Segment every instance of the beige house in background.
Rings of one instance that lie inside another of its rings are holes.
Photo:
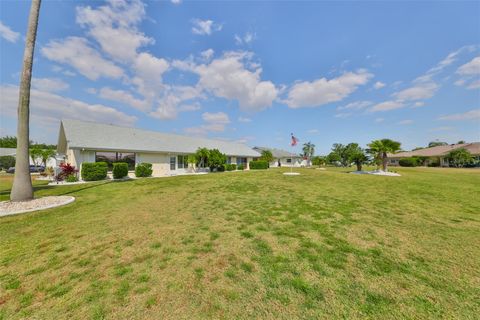
[[[399,160],[403,158],[416,157],[428,157],[432,159],[427,160],[427,164],[434,161],[438,159],[441,167],[448,167],[449,163],[447,157],[448,153],[454,150],[463,148],[470,152],[473,156],[479,158],[480,156],[480,142],[470,143],[456,144],[420,149],[413,151],[400,152],[395,154],[388,154],[388,164],[392,166],[399,166]]]
[[[157,177],[184,174],[188,172],[187,156],[196,153],[198,148],[216,149],[227,155],[228,163],[242,164],[248,169],[251,160],[260,156],[258,152],[243,144],[233,142],[163,133],[127,127],[75,120],[62,120],[60,127],[57,149],[58,153],[64,157],[65,161],[81,170],[82,162],[106,162],[110,165],[114,162],[120,161],[129,163],[130,176],[132,175],[136,164],[146,162],[152,164],[153,176]]]
[[[256,146],[256,147],[252,148],[260,154],[264,151],[270,151],[274,159],[269,165],[272,167],[298,167],[306,165],[302,157],[296,154],[280,149],[264,147],[260,147]]]

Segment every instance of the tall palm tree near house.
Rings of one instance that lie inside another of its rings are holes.
[[[310,160],[313,156],[315,151],[315,145],[309,141],[309,142],[303,144],[303,149],[302,147],[303,155],[303,156],[307,158],[308,162],[310,162]]]
[[[20,83],[18,108],[17,113],[17,144],[16,157],[15,174],[10,199],[13,201],[24,201],[33,199],[33,190],[29,167],[29,115],[30,93],[31,80],[34,49],[36,37],[41,0],[32,0],[29,17],[23,61],[23,66]]]
[[[369,149],[367,151],[371,154],[382,163],[382,167],[383,171],[387,171],[387,153],[394,153],[400,150],[401,143],[390,139],[382,139],[380,140],[375,140],[368,144]]]

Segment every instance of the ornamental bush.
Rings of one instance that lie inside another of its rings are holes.
[[[72,174],[72,175],[67,176],[65,179],[65,181],[70,183],[77,182],[78,182],[78,180],[77,176]]]
[[[87,162],[82,164],[81,175],[83,180],[86,181],[94,181],[103,180],[107,177],[108,165],[106,162],[99,162],[89,163]]]
[[[237,170],[244,170],[245,169],[243,164],[241,164],[237,166]]]
[[[128,163],[124,162],[116,162],[118,163],[113,163],[113,169],[112,171],[114,180],[115,179],[120,179],[126,177],[128,174]]]
[[[399,165],[403,167],[415,167],[419,165],[419,163],[418,158],[411,157],[409,158],[404,158],[399,160]]]
[[[268,169],[269,167],[269,163],[266,161],[262,160],[258,160],[256,161],[250,161],[249,165],[250,169],[255,170],[264,169]]]
[[[225,167],[225,171],[232,171],[236,170],[236,164],[225,164],[224,167]]]
[[[15,167],[15,157],[11,156],[0,156],[0,170],[4,169],[7,170],[11,167]]]
[[[149,177],[151,176],[153,172],[151,163],[140,163],[136,166],[135,171],[136,178],[137,177]]]

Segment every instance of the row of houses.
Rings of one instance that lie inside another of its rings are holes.
[[[392,166],[398,166],[401,159],[413,157],[427,157],[425,165],[427,165],[433,162],[437,162],[440,166],[445,167],[449,167],[449,162],[448,155],[451,151],[459,149],[464,149],[468,151],[472,156],[478,160],[480,160],[480,142],[475,142],[473,143],[466,143],[446,145],[438,146],[410,151],[400,152],[393,154],[388,154],[388,164]]]
[[[136,164],[145,162],[152,163],[153,176],[166,176],[187,173],[189,169],[187,159],[189,155],[193,154],[200,148],[217,149],[227,156],[227,163],[241,165],[249,170],[249,162],[259,158],[263,150],[271,150],[274,160],[270,166],[299,166],[304,165],[300,156],[282,150],[259,147],[251,148],[244,144],[228,141],[178,135],[92,122],[73,120],[62,120],[60,127],[57,149],[59,155],[63,157],[65,161],[80,169],[83,162],[96,162],[103,161],[110,164],[117,161],[128,162],[130,170],[134,170]]]
[[[153,176],[165,176],[186,173],[190,170],[187,161],[188,155],[194,154],[199,148],[217,149],[227,156],[227,163],[232,164],[242,165],[248,170],[250,161],[258,159],[264,151],[271,151],[274,160],[270,163],[270,167],[293,167],[307,166],[309,163],[299,155],[283,150],[265,147],[257,147],[251,148],[244,144],[228,141],[178,135],[92,122],[73,120],[62,120],[60,127],[57,148],[57,157],[48,160],[47,166],[57,167],[60,162],[67,162],[80,169],[83,162],[106,162],[110,164],[121,161],[129,164],[129,169],[133,171],[137,164],[145,162],[152,163]],[[427,157],[432,161],[439,161],[441,166],[449,166],[447,156],[450,151],[461,148],[468,150],[474,156],[480,158],[480,142],[440,146],[393,154],[388,157],[389,165],[396,166],[401,158],[416,157]],[[1,155],[15,155],[15,149],[2,148],[0,151]]]

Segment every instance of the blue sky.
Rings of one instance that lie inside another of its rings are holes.
[[[31,139],[42,142],[56,142],[60,118],[88,120],[189,135],[197,135],[243,142],[248,144],[289,149],[289,137],[292,131],[302,142],[313,141],[319,154],[327,154],[333,143],[357,142],[364,145],[374,139],[391,138],[400,141],[404,149],[410,149],[438,139],[449,142],[480,141],[480,2],[413,2],[320,2],[193,2],[176,0],[148,2],[44,1],[41,10],[34,64],[31,103]],[[29,8],[27,1],[2,1],[0,14],[1,92],[0,98],[1,134],[15,134],[18,87]]]

